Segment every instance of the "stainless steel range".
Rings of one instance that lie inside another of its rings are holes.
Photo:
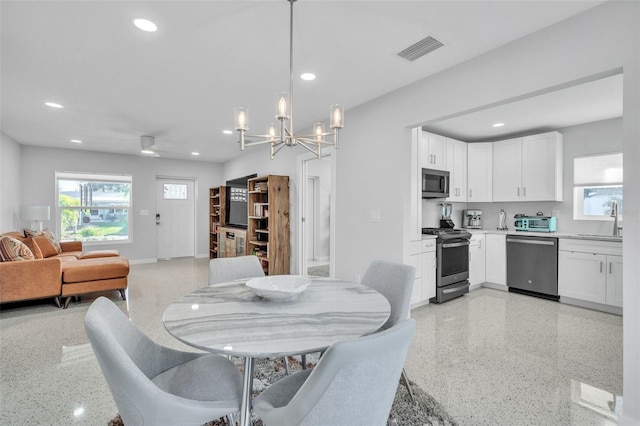
[[[445,228],[422,228],[422,234],[431,235],[436,235],[436,255],[437,259],[436,282],[436,296],[430,299],[430,302],[441,303],[457,297],[469,292],[469,247],[471,234],[464,230]]]

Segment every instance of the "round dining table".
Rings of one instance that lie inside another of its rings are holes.
[[[240,426],[250,425],[253,378],[253,359],[319,352],[338,342],[362,336],[374,332],[387,321],[390,313],[390,305],[385,297],[371,288],[357,283],[333,279],[312,277],[310,285],[295,299],[288,301],[274,301],[265,299],[245,285],[247,280],[238,280],[198,289],[173,302],[164,312],[163,321],[166,330],[174,337],[190,346],[214,353],[244,358],[244,366]]]

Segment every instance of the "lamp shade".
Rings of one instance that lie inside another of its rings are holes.
[[[27,221],[41,221],[50,220],[50,206],[23,206],[21,209],[21,219]]]

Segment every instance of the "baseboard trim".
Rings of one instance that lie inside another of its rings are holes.
[[[130,258],[129,263],[132,264],[140,264],[157,263],[159,259],[155,258],[150,258],[148,259],[137,259],[131,260]]]

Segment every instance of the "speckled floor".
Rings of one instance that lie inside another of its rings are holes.
[[[418,328],[405,366],[409,377],[444,405],[460,425],[599,425],[616,424],[610,408],[622,392],[622,318],[531,297],[480,288],[463,297],[441,305],[430,305],[414,310],[412,316],[418,320]],[[117,411],[84,333],[83,318],[91,299],[87,298],[65,310],[57,309],[51,301],[17,305],[3,305],[0,314],[0,425],[106,425]],[[162,325],[162,313],[171,302],[183,294],[207,284],[207,259],[179,259],[151,264],[132,266],[128,302],[120,301],[116,293],[109,294],[142,330],[159,343],[184,350],[189,349],[168,335]]]

